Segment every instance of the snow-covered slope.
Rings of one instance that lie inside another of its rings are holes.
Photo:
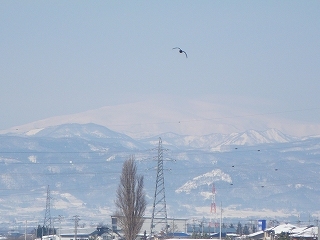
[[[159,135],[164,139],[164,143],[168,145],[173,147],[203,149],[217,151],[228,148],[228,146],[250,146],[262,144],[280,143],[284,143],[293,141],[299,139],[299,138],[286,135],[275,129],[269,129],[265,131],[260,131],[250,130],[243,132],[239,133],[223,134],[219,134],[219,133],[200,136],[185,136],[172,133],[167,133]],[[154,137],[141,140],[150,144],[154,143]]]
[[[105,127],[100,126],[96,124],[91,123],[83,125],[78,124],[74,123],[75,124],[66,124],[55,126],[51,126],[44,129],[42,129],[34,134],[34,136],[39,137],[65,138],[66,137],[77,137],[86,139],[103,138],[125,138],[130,139],[126,135],[113,131]],[[29,130],[26,134],[27,135],[31,135]]]
[[[285,135],[279,131],[275,129],[270,129],[265,131],[261,131],[249,130],[242,133],[234,134],[231,135],[229,139],[225,141],[225,145],[229,144],[230,145],[254,145],[268,143],[282,143],[291,141],[295,139],[295,138],[288,136]]]
[[[264,131],[260,131],[250,130],[240,133],[234,133],[229,135],[224,141],[217,145],[212,148],[212,150],[220,150],[224,148],[226,146],[230,146],[245,145],[250,146],[262,144],[279,143],[284,143],[296,140],[298,138],[285,135],[279,131],[275,129],[271,129]]]
[[[300,139],[286,135],[277,130],[257,131],[252,130],[239,133],[225,134],[213,134],[201,136],[183,135],[172,133],[166,133],[143,139],[135,139],[95,124],[65,124],[41,129],[31,129],[27,132],[4,134],[0,135],[0,162],[1,166],[0,195],[1,219],[13,219],[20,215],[31,215],[42,220],[46,203],[46,189],[49,184],[54,198],[52,208],[52,216],[62,215],[66,216],[83,215],[91,222],[108,221],[114,210],[115,194],[123,161],[133,155],[137,160],[139,172],[144,175],[148,206],[146,214],[150,216],[155,187],[159,137],[162,139],[163,149],[166,198],[169,216],[182,217],[210,217],[210,207],[212,199],[212,189],[214,183],[216,192],[215,200],[223,203],[225,216],[232,218],[244,217],[259,218],[267,216],[288,218],[305,213],[313,213],[320,210],[317,206],[320,199],[320,189],[318,183],[320,179],[319,165],[320,145],[320,138],[314,137]]]

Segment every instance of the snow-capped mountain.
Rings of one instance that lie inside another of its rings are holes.
[[[236,145],[251,146],[262,144],[280,143],[284,143],[293,141],[297,139],[296,137],[288,136],[275,129],[269,129],[265,131],[260,131],[250,130],[243,132],[239,133],[225,134],[212,134],[201,136],[182,136],[177,134],[171,133],[166,133],[157,136],[165,139],[165,143],[174,147],[193,148],[197,149],[216,150],[220,150],[224,147],[232,146]],[[142,140],[141,141],[150,143],[150,144],[154,143],[154,137]]]
[[[228,104],[226,103],[231,100],[218,98],[202,100],[196,99],[164,96],[159,98],[148,98],[142,101],[110,106],[105,106],[100,108],[74,114],[51,117],[0,131],[0,135],[10,132],[23,133],[37,131],[40,129],[45,129],[51,126],[62,125],[68,123],[77,123],[81,124],[94,123],[111,129],[117,132],[125,134],[136,139],[140,139],[150,137],[167,132],[175,133],[180,135],[197,136],[209,135],[212,133],[227,134],[229,135],[234,132],[241,133],[245,132],[249,129],[253,129],[261,132],[270,129],[277,129],[284,133],[296,136],[306,136],[320,133],[320,123],[302,122],[285,119],[273,114],[263,114],[263,110],[257,112],[237,106],[234,102]]]
[[[109,221],[110,216],[114,211],[115,193],[121,171],[123,161],[133,154],[136,158],[139,171],[145,178],[145,187],[148,201],[147,216],[151,216],[151,209],[155,189],[157,158],[160,136],[162,140],[166,197],[168,216],[189,218],[204,217],[214,217],[210,210],[214,187],[215,201],[222,203],[224,218],[237,218],[241,217],[254,218],[293,218],[298,215],[309,214],[315,217],[320,210],[317,206],[320,199],[319,173],[320,137],[299,138],[286,135],[275,129],[264,131],[256,131],[252,130],[239,133],[196,136],[179,135],[174,133],[166,133],[143,139],[134,139],[126,135],[95,124],[64,124],[56,126],[19,132],[10,132],[0,135],[0,162],[1,166],[0,193],[1,221],[16,219],[21,217],[43,219],[46,203],[48,184],[51,190],[52,203],[51,214],[69,216],[79,215],[91,222]]]

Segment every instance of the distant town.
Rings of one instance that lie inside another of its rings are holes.
[[[218,239],[237,240],[241,239],[262,240],[318,240],[319,225],[295,225],[288,223],[280,223],[274,220],[269,221],[265,220],[250,221],[226,224],[222,222],[211,223],[185,219],[177,219],[167,218],[168,225],[166,231],[163,225],[157,227],[154,235],[150,235],[150,218],[144,218],[144,223],[142,228],[136,239],[138,240],[153,239]],[[97,226],[87,226],[84,224],[80,224],[78,216],[74,216],[74,226],[64,226],[54,227],[40,226],[34,227],[28,226],[26,221],[25,227],[22,225],[16,229],[1,229],[0,240],[78,240],[124,240],[122,230],[118,228],[116,218],[112,216],[112,225],[107,225],[101,224]]]

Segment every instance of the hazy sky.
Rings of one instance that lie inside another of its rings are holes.
[[[243,107],[249,107],[259,114],[279,112],[291,119],[313,123],[320,123],[320,1],[168,1],[0,1],[0,27],[1,31],[0,44],[0,109],[1,113],[0,130],[54,116],[76,113],[105,106],[137,101],[143,99],[160,98],[166,95],[195,99],[229,99],[228,103]],[[188,53],[188,58],[172,49],[179,46]]]

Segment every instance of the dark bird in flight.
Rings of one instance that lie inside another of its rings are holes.
[[[187,58],[188,58],[187,53],[180,48],[179,47],[176,47],[172,49],[179,49],[179,53],[184,53],[186,57]]]

